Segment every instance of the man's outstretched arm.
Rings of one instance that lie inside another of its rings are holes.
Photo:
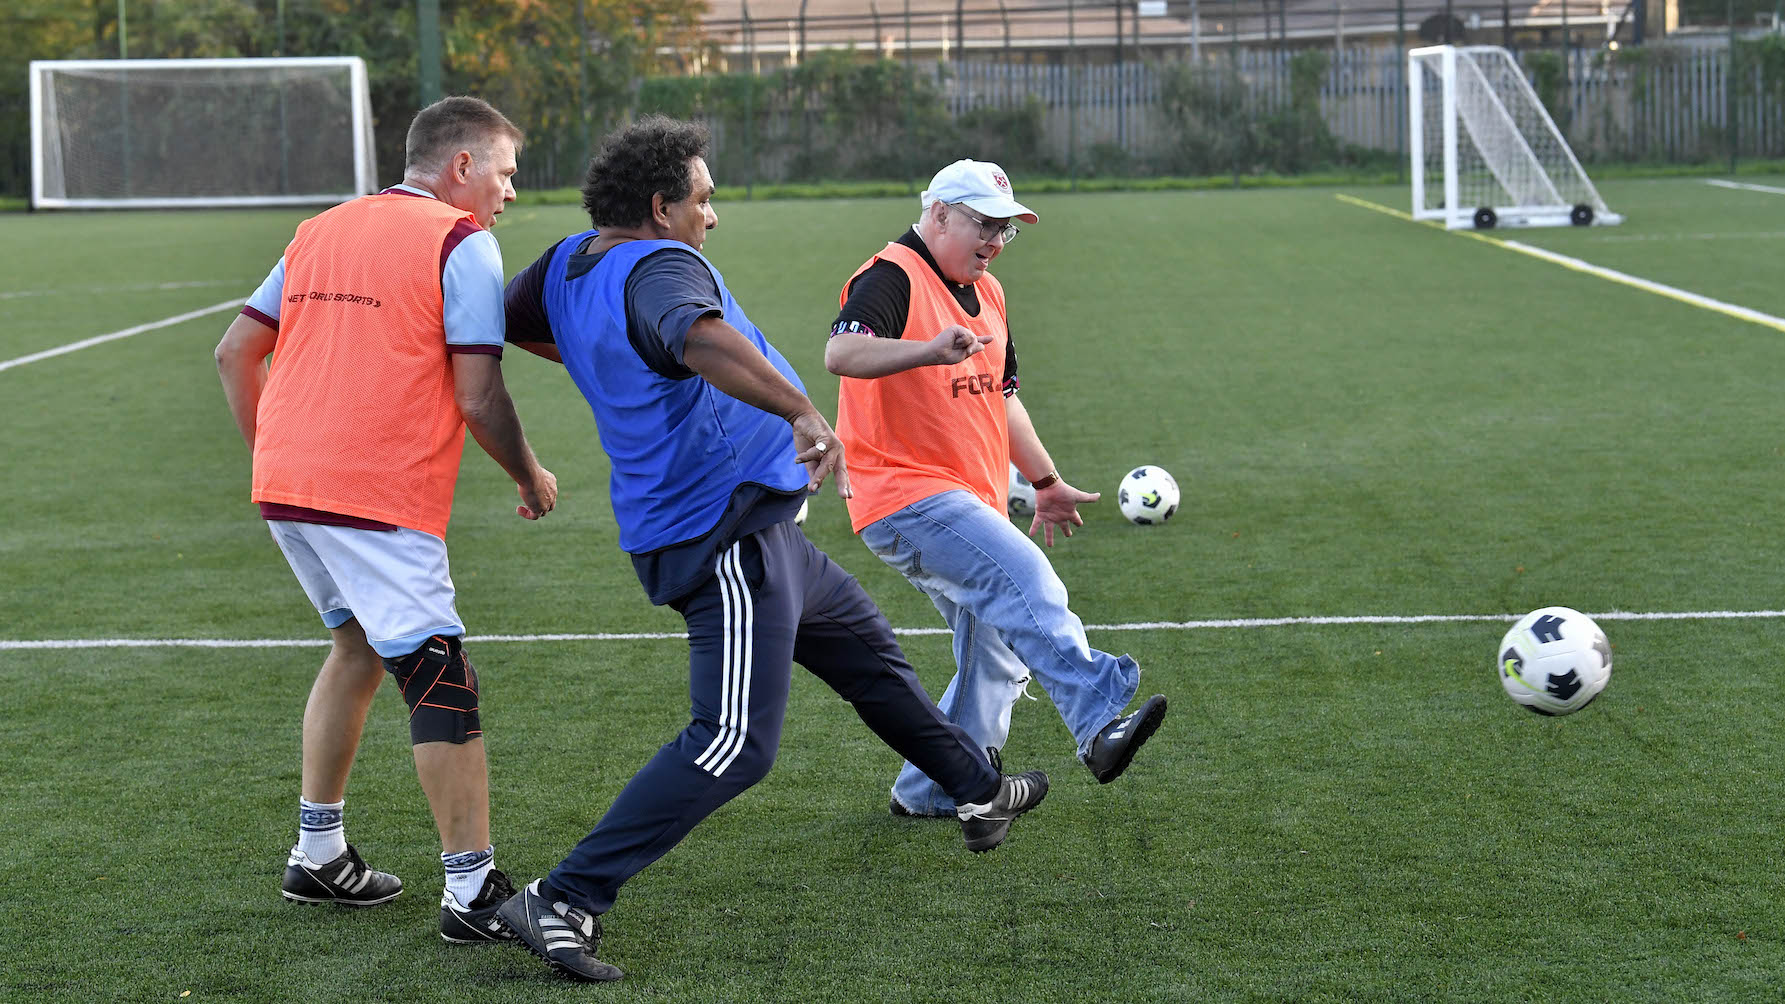
[[[876,378],[928,365],[952,365],[980,352],[993,340],[991,336],[976,335],[961,325],[949,325],[928,341],[876,337],[872,334],[847,332],[833,335],[826,346],[825,363],[827,370],[836,375],[860,378]]]
[[[851,497],[841,440],[807,396],[783,376],[755,345],[722,318],[710,315],[696,320],[688,329],[683,345],[682,363],[725,394],[789,421],[795,437],[796,460],[807,467],[810,491],[816,491],[828,476],[835,475],[837,492],[843,498]]]

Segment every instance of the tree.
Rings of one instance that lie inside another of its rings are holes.
[[[703,0],[580,0],[586,32],[577,31],[579,0],[440,0],[447,93],[469,93],[488,99],[530,134],[522,170],[555,184],[579,177],[586,154],[582,141],[584,115],[596,132],[629,115],[639,79],[649,71],[674,68],[679,56],[697,48]],[[180,58],[260,56],[358,56],[367,63],[381,181],[393,181],[401,168],[404,136],[420,101],[415,0],[285,0],[282,45],[277,0],[125,0],[126,25],[130,58]],[[27,63],[34,59],[105,58],[118,54],[116,0],[10,0],[0,19],[0,194],[25,195],[28,189]],[[542,153],[550,163],[542,173],[533,162]]]

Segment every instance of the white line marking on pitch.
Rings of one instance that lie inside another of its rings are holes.
[[[129,337],[149,331],[174,325],[231,308],[239,308],[244,301],[240,299],[233,299],[174,316],[67,344],[43,351],[0,362],[0,371],[65,354],[103,343]]]
[[[1667,285],[1513,240],[1502,240],[1497,242],[1507,248],[1578,271],[1616,282],[1738,319],[1747,321],[1785,332],[1785,318],[1776,316]]]
[[[1376,615],[1217,619],[1168,622],[1136,622],[1085,626],[1088,631],[1174,631],[1216,629],[1245,629],[1290,626],[1438,624],[1480,622],[1512,623],[1521,614],[1455,614],[1451,615]],[[327,638],[281,639],[111,639],[0,640],[0,650],[53,650],[111,648],[203,648],[220,649],[251,648],[320,647],[331,644]],[[628,633],[473,635],[466,638],[469,643],[582,642],[686,640],[686,633],[642,632]],[[1588,614],[1596,621],[1649,621],[1774,619],[1785,618],[1785,610],[1646,612],[1613,611]],[[894,628],[895,634],[906,636],[949,635],[949,628]]]
[[[1446,230],[1451,234],[1480,241],[1553,263],[1571,269],[1735,318],[1785,332],[1785,318],[1776,316],[1674,287],[1513,240],[1492,237],[1470,230]],[[1341,193],[1335,196],[1338,200],[1408,221],[1444,229],[1441,224],[1429,221],[1416,221],[1410,214],[1353,196]]]
[[[250,284],[253,280],[219,280],[203,280],[129,284],[123,285],[75,287],[52,289],[37,289],[0,292],[0,301],[20,298],[65,295],[88,295],[127,292],[164,291],[225,286],[243,287]]]
[[[1749,183],[1743,183],[1718,179],[1708,179],[1704,182],[1709,185],[1730,189],[1759,192],[1768,194],[1785,195],[1785,188]]]
[[[1594,243],[1656,242],[1667,241],[1697,241],[1759,239],[1763,240],[1785,238],[1785,231],[1765,231],[1761,232],[1733,232],[1719,233],[1713,232],[1678,234],[1631,234],[1592,236],[1585,239]]]

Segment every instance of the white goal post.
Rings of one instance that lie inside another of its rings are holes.
[[[1408,98],[1413,217],[1443,222],[1447,229],[1473,228],[1617,224],[1624,219],[1607,207],[1511,53],[1502,47],[1437,45],[1409,51]]]
[[[47,209],[226,207],[338,203],[375,190],[376,173],[366,64],[359,57],[285,57],[279,58],[31,61],[29,68],[32,206]]]

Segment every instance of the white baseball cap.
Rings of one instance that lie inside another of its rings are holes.
[[[1017,218],[1031,224],[1038,223],[1038,215],[1014,199],[1010,183],[1003,169],[994,163],[963,159],[950,164],[937,173],[921,197],[925,210],[938,201],[951,204],[964,204],[989,219]]]

